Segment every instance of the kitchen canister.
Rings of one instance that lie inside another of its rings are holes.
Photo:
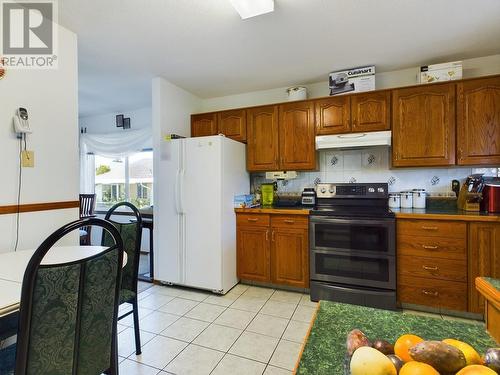
[[[307,99],[307,88],[298,86],[296,87],[292,87],[287,89],[288,101],[305,100]]]
[[[425,190],[426,189],[414,189],[412,190],[413,196],[413,208],[425,209],[426,205],[426,198],[427,194]]]
[[[400,204],[401,208],[413,208],[413,192],[411,191],[405,191],[400,193]]]
[[[389,208],[400,208],[401,204],[401,197],[399,193],[390,193],[389,196]]]

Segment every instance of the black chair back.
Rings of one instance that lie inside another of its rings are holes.
[[[79,217],[81,219],[87,218],[94,217],[95,204],[96,194],[80,194],[79,197],[80,204]],[[80,245],[91,245],[91,227],[89,226],[87,227],[81,227],[82,232],[80,235]]]
[[[79,195],[80,207],[80,212],[79,210],[80,219],[84,218],[91,217],[94,215],[95,205],[95,201],[96,195],[94,194],[81,194]]]
[[[105,219],[113,224],[121,235],[123,242],[124,250],[127,254],[127,263],[123,270],[121,286],[122,290],[127,290],[137,294],[137,287],[140,255],[140,251],[142,236],[142,217],[138,209],[132,204],[128,202],[120,202],[112,207],[105,215]],[[103,232],[101,244],[108,245],[110,240],[108,233]],[[133,219],[130,218],[130,213],[125,210],[118,210],[126,208],[133,214]],[[117,218],[122,218],[117,222]]]
[[[49,374],[53,375],[82,374],[99,374],[106,371],[117,374],[118,362],[116,337],[118,306],[123,255],[123,244],[119,233],[112,224],[97,218],[89,218],[69,223],[52,234],[40,245],[29,262],[23,279],[16,353],[16,375]],[[43,258],[56,242],[71,232],[85,226],[98,226],[108,233],[114,242],[94,256],[63,264],[41,264]]]

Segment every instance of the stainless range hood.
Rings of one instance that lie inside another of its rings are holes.
[[[348,149],[376,146],[391,146],[391,131],[377,131],[379,132],[356,133],[334,135],[316,136],[316,150],[325,149],[335,149],[350,148]]]

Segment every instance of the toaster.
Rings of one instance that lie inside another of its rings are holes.
[[[304,206],[314,206],[316,202],[316,193],[314,188],[304,188],[303,193],[302,191],[301,204]]]

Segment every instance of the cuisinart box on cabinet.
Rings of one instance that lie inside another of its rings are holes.
[[[375,66],[369,66],[365,67],[361,67],[343,71],[331,72],[329,76],[329,81],[330,95],[335,95],[350,92],[359,92],[375,90]]]

